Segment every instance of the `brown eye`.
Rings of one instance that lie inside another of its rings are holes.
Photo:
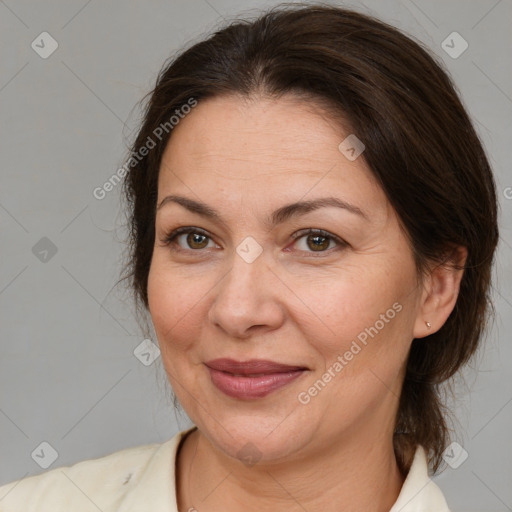
[[[349,245],[338,237],[323,230],[310,228],[310,229],[301,231],[293,235],[296,241],[295,245],[297,245],[299,250],[305,253],[328,253],[333,252],[329,249],[339,247],[345,247]]]
[[[196,251],[198,252],[203,249],[207,248],[208,244],[211,240],[209,236],[199,228],[183,227],[175,230],[166,236],[163,241],[165,245],[169,245],[173,249],[178,251],[183,250]],[[183,244],[178,242],[184,237],[185,242]]]
[[[329,246],[330,240],[326,237],[319,235],[307,235],[307,241],[308,247],[315,251],[321,251],[327,249]]]
[[[186,241],[189,247],[193,249],[202,249],[206,247],[208,243],[208,236],[199,233],[191,232],[186,236]],[[206,240],[206,245],[205,243]]]

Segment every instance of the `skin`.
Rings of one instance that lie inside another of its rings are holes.
[[[168,378],[182,406],[198,429],[184,439],[177,462],[177,498],[180,511],[259,510],[387,511],[396,500],[404,480],[395,459],[392,443],[394,420],[411,340],[433,333],[443,325],[455,305],[462,272],[438,267],[419,284],[412,252],[395,213],[362,157],[350,162],[337,147],[350,132],[328,118],[309,101],[288,94],[277,100],[259,96],[248,100],[232,95],[202,101],[174,129],[162,159],[158,188],[158,204],[171,193],[206,203],[220,212],[224,223],[204,217],[170,201],[157,210],[154,249],[148,280],[149,308]],[[258,358],[307,367],[308,371],[292,383],[258,400],[243,400],[225,396],[212,383],[204,362],[221,357],[243,360]],[[297,401],[298,394],[308,390],[365,329],[373,325],[396,302],[403,307],[324,388],[305,405]],[[285,204],[328,196],[336,197],[360,208],[368,219],[336,207],[323,207],[268,229],[263,219]],[[307,234],[295,240],[290,235],[307,228],[324,229],[349,245],[338,245],[334,239],[319,239],[320,251]],[[235,251],[248,235],[257,241],[263,252],[250,264]],[[206,239],[178,235],[173,244],[165,244],[166,235],[182,225],[207,231]],[[238,451],[251,442],[260,460],[254,465],[244,464]]]

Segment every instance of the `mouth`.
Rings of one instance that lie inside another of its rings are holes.
[[[286,386],[297,379],[309,369],[303,366],[288,365],[267,360],[236,361],[231,359],[217,359],[204,363],[210,374],[211,380],[215,387],[229,397],[247,400],[262,398],[273,392]]]

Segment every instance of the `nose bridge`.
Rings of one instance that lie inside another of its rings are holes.
[[[221,287],[229,292],[230,298],[239,298],[239,300],[257,299],[258,294],[263,291],[265,280],[265,271],[269,273],[267,260],[264,253],[263,246],[259,243],[251,236],[246,236],[238,245],[234,247],[234,253],[232,256],[232,266]]]
[[[261,245],[253,237],[246,237],[234,249],[231,268],[219,284],[215,298],[210,311],[210,320],[235,336],[242,337],[246,331],[255,325],[275,328],[281,320],[280,306],[272,299],[276,287],[269,282],[269,274],[273,276],[268,267],[268,258]]]

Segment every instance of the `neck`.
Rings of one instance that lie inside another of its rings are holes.
[[[323,451],[313,450],[314,453],[294,460],[280,463],[248,466],[218,451],[199,430],[194,430],[184,441],[177,460],[177,489],[178,507],[180,511],[196,510],[201,512],[220,511],[229,512],[237,510],[256,511],[266,508],[281,510],[322,510],[326,512],[387,512],[396,501],[404,480],[400,472],[394,455],[392,434],[378,434],[372,438],[362,439],[363,432],[356,433],[349,439],[339,439]]]

